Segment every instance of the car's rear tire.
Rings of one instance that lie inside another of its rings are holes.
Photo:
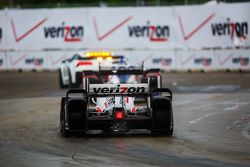
[[[167,97],[163,96],[154,96],[153,98],[152,96],[151,102],[153,111],[152,114],[152,131],[151,129],[152,134],[156,134],[172,136],[173,134],[173,117],[172,104],[171,100]]]
[[[61,136],[65,137],[69,137],[70,135],[70,133],[65,130],[65,108],[64,110],[65,106],[65,97],[62,97],[61,102],[60,118],[60,132]]]
[[[86,131],[86,119],[87,115],[86,114],[87,104],[87,100],[84,98],[72,98],[68,100],[66,108],[67,108],[67,119],[69,130],[78,131]]]

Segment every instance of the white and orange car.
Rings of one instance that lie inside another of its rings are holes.
[[[88,71],[95,72],[99,72],[100,68],[115,68],[121,64],[121,63],[125,65],[126,65],[126,60],[125,62],[124,56],[115,56],[109,51],[89,51],[87,52],[80,52],[75,54],[72,58],[64,60],[60,66],[59,73],[59,82],[60,88],[74,88],[80,87],[80,86],[82,82],[82,77],[85,72],[87,76],[88,75]],[[95,83],[99,83],[99,78],[98,78],[94,75],[89,75],[90,79]]]

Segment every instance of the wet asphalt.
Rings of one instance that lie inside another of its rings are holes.
[[[60,97],[67,91],[58,89],[57,72],[42,72],[36,73],[26,72],[22,73],[14,72],[0,72],[0,166],[29,166],[56,166],[150,166],[182,166],[186,167],[200,166],[223,167],[250,166],[250,83],[250,73],[164,73],[163,83],[174,91],[173,105],[174,115],[174,133],[172,137],[162,136],[152,136],[148,130],[135,130],[123,135],[111,134],[107,134],[97,131],[91,132],[87,135],[78,135],[67,138],[61,137],[59,133],[59,109]]]

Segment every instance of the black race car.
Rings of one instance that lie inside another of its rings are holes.
[[[63,136],[68,136],[75,132],[81,132],[85,133],[91,130],[101,130],[104,132],[108,132],[125,133],[132,129],[145,129],[150,130],[152,134],[173,135],[173,126],[172,93],[168,88],[155,88],[154,90],[150,90],[149,83],[123,84],[119,82],[119,78],[115,75],[105,84],[89,84],[87,79],[85,79],[85,89],[69,89],[64,98],[63,96],[61,100],[60,123],[60,131]],[[137,104],[136,99],[138,98],[143,98],[146,100],[146,104]]]

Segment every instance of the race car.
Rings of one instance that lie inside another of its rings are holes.
[[[124,56],[114,56],[111,52],[107,51],[90,51],[88,52],[80,52],[74,55],[73,56],[72,58],[64,60],[61,64],[59,70],[59,84],[60,88],[79,88],[81,84],[82,80],[82,76],[86,70],[86,75],[88,75],[88,71],[93,71],[98,72],[101,66],[102,68],[109,67],[107,68],[115,67],[115,68],[121,64],[126,65],[126,62]],[[93,80],[98,80],[98,78],[93,78]]]
[[[151,131],[151,133],[172,136],[174,124],[173,121],[172,98],[172,93],[170,89],[166,88],[157,88],[149,92],[149,83],[121,84],[118,76],[114,75],[106,84],[86,84],[85,89],[69,89],[66,94],[66,96],[61,98],[60,123],[60,134],[67,137],[76,132],[81,132],[85,133],[94,130],[102,130],[103,132],[114,133],[125,133],[133,129],[146,129]],[[136,98],[146,98],[146,104],[136,104]],[[156,93],[158,92],[163,93],[159,95]]]

